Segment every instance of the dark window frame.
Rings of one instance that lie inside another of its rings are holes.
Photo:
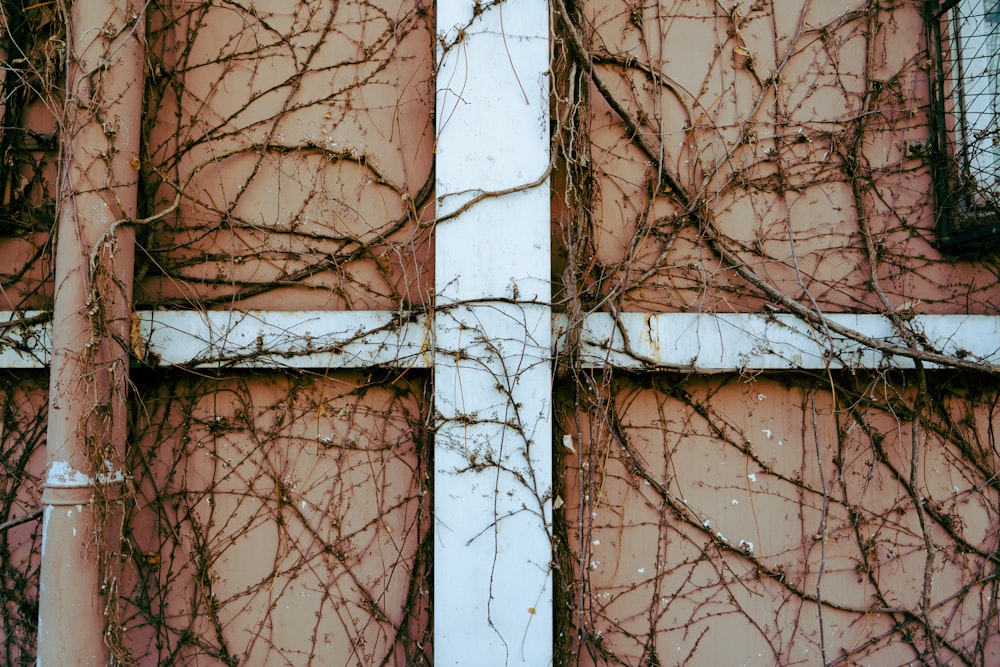
[[[928,47],[930,55],[930,81],[932,98],[930,155],[937,211],[937,243],[943,251],[962,253],[1000,249],[1000,114],[995,110],[1000,102],[1000,91],[993,91],[993,115],[970,111],[966,91],[977,84],[973,77],[965,73],[960,11],[973,3],[982,8],[979,19],[983,25],[992,25],[993,35],[1000,31],[1000,0],[927,0]],[[978,68],[988,72],[995,71],[996,61]],[[996,148],[982,150],[988,137]],[[986,188],[979,182],[984,176],[992,181]],[[995,164],[984,168],[981,163],[995,158]],[[1000,52],[985,57],[1000,60]],[[988,74],[980,80],[989,83]],[[996,154],[984,158],[983,153]],[[980,111],[984,102],[978,102]]]

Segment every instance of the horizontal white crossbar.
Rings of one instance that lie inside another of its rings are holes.
[[[779,314],[621,313],[616,320],[611,314],[598,313],[586,316],[580,337],[582,359],[585,366],[609,366],[628,369],[683,369],[706,373],[752,370],[781,370],[839,368],[875,369],[882,368],[914,368],[913,359],[904,356],[888,354],[836,333],[828,335],[793,315]],[[923,343],[923,350],[991,364],[1000,364],[1000,317],[978,315],[918,315],[907,324]],[[903,347],[907,346],[888,318],[879,315],[842,313],[825,315],[830,323],[883,343]],[[556,334],[560,336],[566,325],[564,320],[556,323]]]
[[[141,311],[137,315],[138,336],[133,335],[131,340],[142,340],[141,349],[132,351],[149,363],[161,366],[184,366],[202,368],[331,368],[351,369],[378,366],[429,368],[431,364],[428,323],[425,317],[388,311]],[[43,368],[49,361],[50,323],[26,326],[16,325],[0,330],[0,368]],[[37,312],[19,313],[0,312],[0,323],[37,317]]]
[[[431,368],[433,360],[430,328],[427,316],[385,311],[141,311],[137,319],[145,349],[135,351],[151,362],[164,366],[256,368],[361,368],[372,366]],[[587,315],[580,334],[582,360],[586,367],[609,366],[633,370],[683,369],[706,373],[751,370],[787,370],[831,368],[911,368],[914,362],[900,355],[888,355],[838,335],[829,338],[792,315],[767,314],[622,313],[617,319],[606,313]],[[1000,365],[1000,317],[979,315],[919,315],[910,323],[932,351]],[[10,325],[0,329],[0,368],[44,368],[48,362],[51,324]],[[828,319],[865,336],[896,345],[904,343],[884,316],[863,314],[831,314]],[[0,324],[36,318],[40,312],[0,312]],[[554,330],[560,346],[565,345],[566,316],[554,316]]]

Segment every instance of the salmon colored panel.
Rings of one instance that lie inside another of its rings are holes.
[[[38,595],[41,534],[41,515],[39,508],[44,464],[44,449],[46,432],[47,376],[30,372],[17,377],[7,374],[0,378],[0,405],[4,414],[0,424],[0,461],[3,465],[0,480],[3,502],[3,510],[0,521],[4,525],[0,538],[0,601],[3,611],[0,627],[0,663],[7,665],[34,665],[37,634]]]
[[[929,62],[921,10],[916,4],[872,5],[865,3],[751,3],[673,2],[631,5],[593,0],[556,25],[556,34],[566,53],[556,113],[571,120],[575,104],[591,110],[587,118],[562,127],[563,155],[577,191],[555,193],[556,256],[576,252],[575,266],[559,270],[559,279],[577,281],[566,293],[581,295],[582,305],[610,303],[627,310],[756,311],[775,300],[737,274],[748,272],[790,298],[825,311],[910,311],[922,313],[995,313],[1000,301],[996,252],[956,258],[935,249],[936,210],[926,144],[930,134]],[[568,78],[573,71],[589,73],[578,80]]]
[[[52,307],[52,245],[49,240],[55,221],[58,137],[57,130],[61,109],[64,24],[53,3],[30,4],[25,9],[6,8],[0,14],[0,29],[4,33],[3,46],[13,49],[9,54],[0,49],[0,119],[0,257],[0,309],[37,308]]]
[[[412,208],[404,186],[389,182],[361,158],[340,159],[319,150],[291,153],[273,152],[264,157],[241,154],[220,161],[221,171],[203,171],[191,183],[203,201],[224,201],[227,178],[240,178],[248,184],[230,214],[247,224],[219,225],[216,212],[208,208],[190,209],[189,226],[152,231],[148,238],[152,249],[168,247],[175,275],[154,279],[162,297],[193,300],[231,294],[234,287],[242,293],[241,307],[254,307],[320,309],[367,308],[375,301],[398,304],[423,301],[430,287],[422,281],[429,261],[429,236],[412,237]],[[144,283],[151,290],[153,279]]]
[[[51,259],[48,229],[44,232],[33,233],[29,231],[20,238],[16,237],[0,238],[0,257],[3,257],[4,268],[0,270],[0,309],[11,310],[21,308],[39,308],[51,304]],[[51,226],[52,218],[46,218],[42,223],[47,227]],[[33,216],[25,216],[29,221]]]
[[[433,217],[432,187],[434,78],[433,24],[427,3],[313,2],[291,4],[274,2],[247,6],[235,4],[175,4],[151,13],[150,58],[154,62],[147,105],[155,111],[148,128],[147,177],[150,212],[170,211],[150,226],[143,242],[148,251],[137,298],[151,305],[185,304],[197,300],[210,306],[237,303],[245,308],[374,309],[426,303],[432,278],[429,256],[430,228],[422,223]]]
[[[572,557],[564,561],[572,639],[569,650],[574,665],[737,664],[929,664],[934,650],[940,659],[989,664],[1000,659],[993,608],[998,589],[992,561],[998,545],[995,432],[1000,423],[995,390],[949,374],[931,375],[919,422],[910,419],[917,393],[912,376],[836,375],[825,377],[661,377],[608,379],[565,420],[565,517]]]
[[[158,381],[144,394],[137,410],[140,445],[134,453],[137,501],[130,520],[135,579],[126,610],[129,647],[140,664],[216,664],[305,665],[309,664],[392,665],[430,664],[427,455],[420,382],[401,377],[381,378],[373,385],[371,375],[344,374],[322,377],[259,374],[200,380],[175,378]]]

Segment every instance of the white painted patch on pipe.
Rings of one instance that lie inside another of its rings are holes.
[[[47,473],[45,483],[47,487],[66,488],[76,488],[92,486],[94,481],[86,474],[72,467],[67,461],[57,460],[52,463]]]

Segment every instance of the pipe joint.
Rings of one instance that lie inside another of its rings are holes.
[[[43,491],[41,498],[41,504],[48,506],[86,506],[91,504],[94,497],[94,489],[90,486],[85,487],[46,487]]]
[[[113,467],[110,462],[106,462],[107,471],[98,474],[96,479],[74,468],[67,461],[55,461],[51,465],[46,476],[41,502],[46,505],[60,506],[65,505],[86,505],[91,503],[97,493],[110,500],[117,500],[120,496],[120,491],[124,478],[122,471]]]

